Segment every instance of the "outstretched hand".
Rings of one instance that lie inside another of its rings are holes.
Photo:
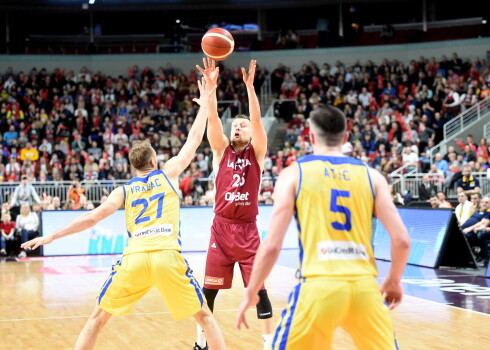
[[[254,79],[256,67],[256,60],[251,60],[248,73],[244,70],[246,69],[242,67],[241,69],[243,77],[243,80],[247,87],[249,87],[253,86]]]
[[[30,249],[34,250],[40,246],[45,245],[50,243],[54,240],[53,239],[51,235],[47,235],[49,236],[38,237],[22,244],[21,243],[21,248],[24,249]]]
[[[217,84],[217,80],[219,76],[219,67],[216,67],[215,62],[213,59],[206,57],[204,58],[203,59],[203,63],[204,69],[202,68],[198,65],[196,65],[196,67],[203,75],[208,81],[210,85],[215,85]]]
[[[200,82],[198,79],[198,87],[200,92],[200,96],[199,98],[195,98],[192,100],[201,106],[201,107],[209,102],[211,96],[214,92],[215,91],[217,86],[216,84],[212,85],[208,81],[204,76]]]

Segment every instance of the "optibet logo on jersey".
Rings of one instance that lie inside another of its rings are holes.
[[[236,201],[244,201],[248,200],[249,192],[242,193],[238,192],[234,193],[232,192],[228,192],[226,193],[225,194],[225,200],[231,203],[235,202]]]

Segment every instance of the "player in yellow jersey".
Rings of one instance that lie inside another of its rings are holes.
[[[334,332],[337,327],[342,327],[350,334],[357,348],[365,350],[397,349],[389,311],[399,305],[402,298],[401,277],[408,258],[410,242],[408,235],[390,195],[387,183],[383,176],[360,161],[342,154],[341,147],[346,139],[346,118],[338,108],[326,107],[315,111],[310,119],[310,139],[315,153],[302,158],[281,172],[275,190],[275,202],[268,233],[256,256],[250,281],[237,316],[237,328],[243,324],[248,328],[245,317],[246,310],[255,305],[257,292],[272,269],[281,249],[283,238],[293,213],[298,223],[300,250],[300,263],[298,271],[299,284],[293,289],[274,336],[272,346],[273,350],[316,349],[330,349]],[[371,241],[371,222],[373,214],[379,218],[391,237],[392,245],[392,264],[388,275],[379,288],[376,282],[377,271]]]
[[[84,214],[69,224],[50,235],[37,238],[23,244],[23,248],[35,248],[67,235],[86,230],[124,206],[129,240],[120,262],[113,266],[112,272],[102,287],[94,310],[78,338],[75,349],[90,349],[94,347],[97,336],[111,315],[121,315],[129,312],[135,303],[149,291],[153,286],[157,287],[174,318],[179,320],[193,315],[204,330],[207,340],[213,350],[226,349],[223,336],[204,299],[201,289],[188,264],[181,254],[181,247],[179,227],[180,219],[180,201],[178,195],[174,189],[178,187],[178,177],[190,163],[202,139],[206,125],[208,102],[217,85],[208,84],[204,79],[199,84],[200,98],[193,100],[201,106],[187,138],[179,154],[171,159],[159,170],[155,152],[147,140],[136,142],[130,149],[129,160],[137,175],[123,186],[115,189],[104,203],[97,208]]]

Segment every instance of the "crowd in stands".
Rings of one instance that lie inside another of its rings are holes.
[[[428,174],[423,183],[436,186],[426,188],[429,199],[443,186],[475,186],[474,172],[485,171],[489,166],[490,146],[484,138],[477,142],[470,136],[444,154],[438,154],[432,166],[426,152],[443,139],[443,127],[446,122],[490,95],[490,52],[485,59],[463,60],[454,52],[450,58],[421,57],[406,64],[396,60],[384,60],[378,64],[369,60],[346,65],[340,61],[318,65],[312,62],[306,63],[296,72],[281,64],[271,71],[264,66],[258,66],[255,81],[256,91],[270,77],[273,92],[284,102],[277,105],[278,115],[287,121],[287,131],[282,147],[267,154],[265,161],[264,182],[260,195],[260,203],[272,204],[275,180],[283,168],[302,156],[313,152],[309,140],[309,117],[311,112],[323,105],[333,105],[343,110],[348,119],[349,138],[344,151],[386,174],[406,165],[406,171],[417,170]],[[33,198],[41,210],[93,208],[94,204],[86,199],[80,181],[100,181],[131,178],[128,157],[129,148],[134,140],[149,138],[161,164],[177,153],[185,141],[196,114],[196,106],[191,100],[197,96],[197,70],[185,75],[169,64],[158,69],[131,67],[126,76],[112,77],[100,72],[90,72],[84,67],[78,73],[60,68],[52,72],[34,68],[28,72],[20,72],[10,68],[0,76],[0,135],[2,146],[2,162],[0,168],[0,181],[28,183],[65,180],[71,183],[65,202],[44,196]],[[212,152],[205,144],[182,176],[179,188],[185,205],[214,205]],[[239,69],[221,67],[218,100],[238,100],[230,106],[233,112],[248,110],[246,89]],[[400,206],[408,199],[394,192],[394,199]],[[10,199],[13,204],[21,194],[13,192]],[[229,106],[219,104],[219,113]]]

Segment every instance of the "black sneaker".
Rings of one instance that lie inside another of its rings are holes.
[[[193,350],[209,350],[207,343],[206,346],[204,348],[200,347],[196,342],[193,348]]]

